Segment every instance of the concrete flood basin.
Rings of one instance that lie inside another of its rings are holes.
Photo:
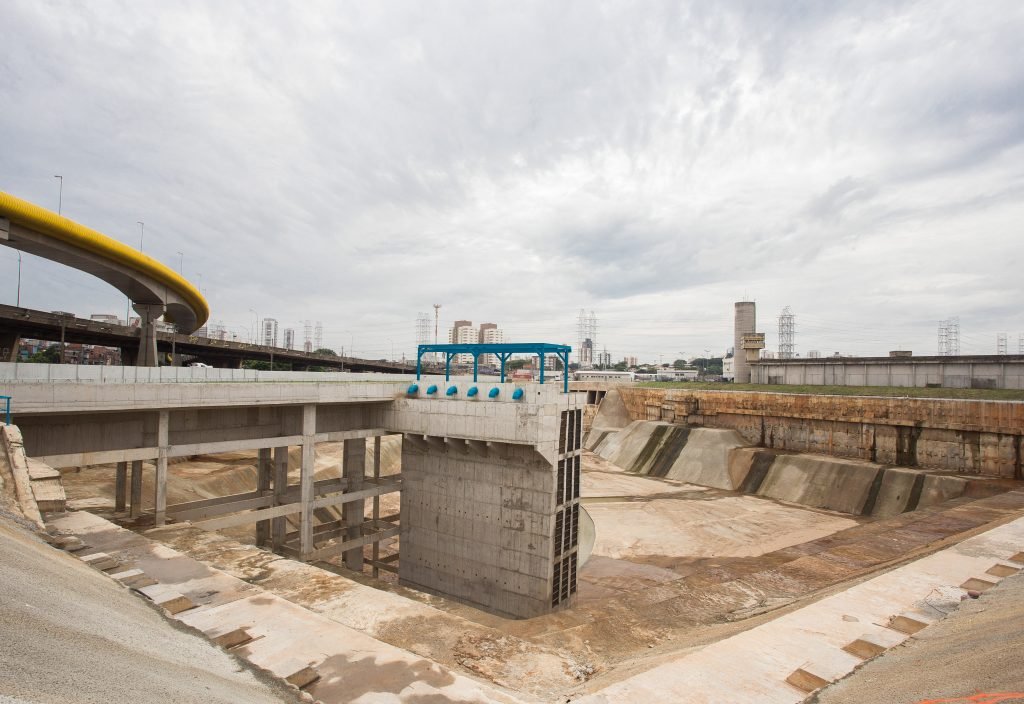
[[[378,640],[517,693],[526,701],[551,701],[554,696],[595,691],[686,650],[727,639],[819,598],[823,594],[934,550],[937,545],[1021,510],[1021,506],[985,502],[996,489],[959,477],[748,447],[734,432],[643,422],[592,432],[585,442],[597,451],[583,456],[581,503],[593,521],[593,550],[579,571],[579,593],[574,607],[530,619],[505,618],[457,601],[357,575],[345,584],[343,594],[311,593],[308,586],[280,587],[292,561],[274,556],[277,577],[269,577],[263,561],[252,571],[259,549],[240,550],[236,541],[253,542],[251,537],[236,529],[217,541],[197,541],[174,529],[147,534],[274,592],[337,619]],[[176,484],[212,471],[224,482],[253,481],[252,464],[239,454],[219,469],[212,467],[217,458],[205,457],[201,469],[182,462],[170,467]],[[97,480],[87,472],[65,475],[70,498],[77,500],[76,481],[95,496]],[[304,575],[314,575],[321,567],[294,563]],[[916,483],[920,489],[914,510],[906,510]],[[325,445],[329,466],[337,450]],[[330,568],[346,574],[340,560]],[[334,584],[325,576],[316,583]],[[611,455],[626,467],[604,458]]]

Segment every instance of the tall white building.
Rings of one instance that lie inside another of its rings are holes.
[[[481,344],[500,344],[504,342],[504,334],[502,330],[498,328],[496,324],[492,323],[484,323],[480,325],[478,336],[478,342]],[[486,365],[495,367],[499,365],[499,361],[496,355],[490,354],[480,355],[479,362],[482,365]]]
[[[454,323],[453,327],[449,330],[448,341],[449,344],[472,344],[478,342],[478,337],[477,332],[473,327],[472,322],[467,320],[459,320]],[[472,355],[465,354],[455,355],[453,362],[471,364],[473,360]]]
[[[271,346],[276,347],[278,340],[278,321],[273,318],[265,318],[263,321],[263,325],[261,343],[265,346]]]
[[[504,342],[504,332],[494,323],[482,323],[478,329],[474,327],[472,321],[460,320],[454,323],[448,334],[448,344],[500,344]],[[490,354],[479,356],[478,361],[479,365],[497,366],[499,362],[497,356]],[[469,354],[458,354],[453,361],[464,364],[472,364],[473,356]]]
[[[285,328],[283,334],[284,348],[290,350],[294,350],[295,340],[295,332],[294,328]]]

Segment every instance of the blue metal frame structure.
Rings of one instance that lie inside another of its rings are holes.
[[[569,357],[572,350],[571,346],[546,343],[506,343],[502,344],[427,344],[418,346],[416,374],[417,379],[421,379],[421,359],[424,354],[433,353],[441,353],[445,355],[445,378],[447,382],[450,378],[451,359],[457,354],[473,354],[473,378],[475,383],[478,379],[478,362],[480,354],[494,354],[501,362],[501,382],[505,381],[505,363],[515,354],[537,354],[540,359],[540,383],[544,384],[544,363],[546,355],[552,354],[561,359],[563,367],[563,392],[568,392]]]

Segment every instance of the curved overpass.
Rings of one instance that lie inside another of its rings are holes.
[[[140,345],[139,365],[151,366],[156,364],[155,321],[161,315],[184,333],[190,333],[201,327],[209,318],[209,305],[197,288],[172,269],[140,252],[97,231],[4,192],[0,191],[0,244],[55,261],[91,274],[105,281],[126,295],[132,302],[142,321],[141,332],[144,344]]]

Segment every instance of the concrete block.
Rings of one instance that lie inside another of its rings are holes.
[[[906,613],[897,615],[891,618],[888,627],[899,632],[909,635],[913,635],[928,626],[933,620],[916,613]]]
[[[987,575],[990,579],[986,579],[981,577],[970,577],[959,586],[963,589],[982,592],[993,587],[998,583],[999,579],[991,575]]]
[[[986,574],[1001,578],[1013,575],[1021,571],[1021,568],[1005,564],[997,563],[997,564],[987,570],[986,569]]]
[[[216,636],[211,636],[211,640],[217,645],[226,649],[237,647],[253,640],[252,636],[243,628],[238,628]]]
[[[105,552],[98,552],[89,555],[79,556],[83,562],[96,569],[103,571],[108,571],[118,567],[120,563]]]
[[[126,586],[136,589],[150,585],[157,584],[157,581],[148,575],[141,569],[133,569],[110,574],[110,576]]]

